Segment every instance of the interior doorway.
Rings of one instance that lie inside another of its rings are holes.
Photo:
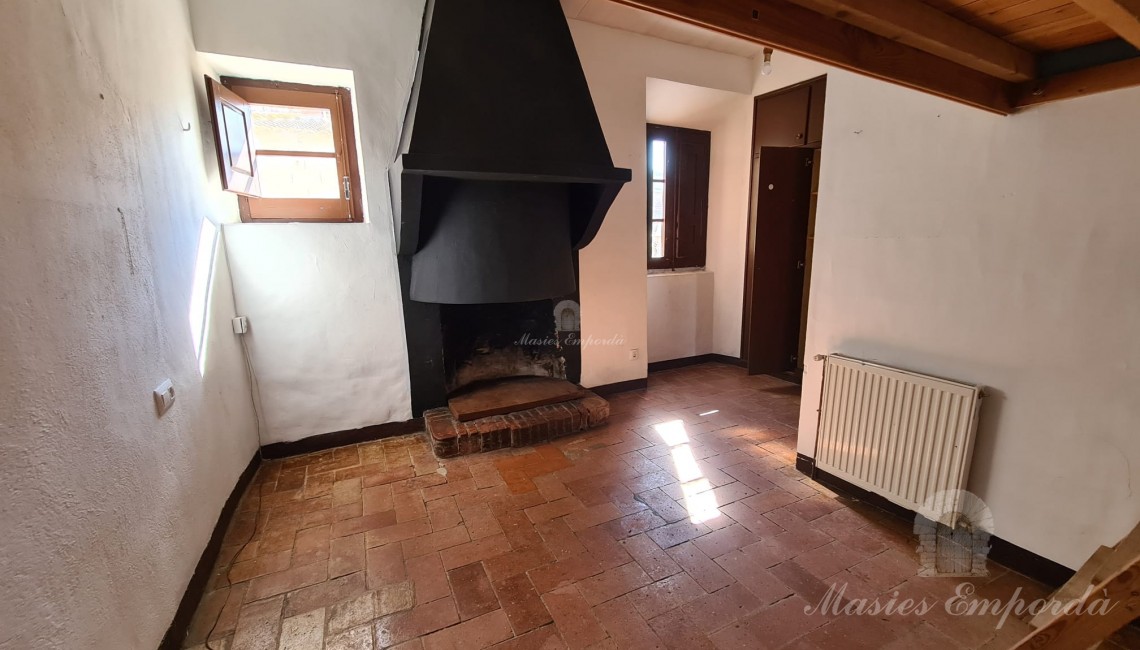
[[[750,374],[770,374],[799,382],[803,374],[816,201],[823,127],[823,107],[826,79],[822,77],[755,98],[754,136],[743,314],[741,352]]]

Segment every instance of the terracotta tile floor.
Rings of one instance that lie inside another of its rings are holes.
[[[830,492],[794,470],[798,388],[770,377],[748,377],[739,368],[710,364],[652,375],[649,390],[614,396],[609,426],[548,445],[437,462],[421,434],[264,463],[231,528],[211,588],[199,607],[187,645],[200,648],[216,619],[210,647],[227,649],[516,648],[793,648],[798,650],[884,648],[1006,648],[1030,629],[1014,615],[997,631],[998,616],[950,617],[941,606],[961,580],[917,577],[918,562],[911,524]],[[843,598],[924,598],[939,605],[925,616],[808,614],[804,609],[821,601],[832,585],[847,585]],[[980,595],[1006,598],[1020,587],[1026,600],[1047,595],[1044,586],[992,564],[990,578],[973,581]]]

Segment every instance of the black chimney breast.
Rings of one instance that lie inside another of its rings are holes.
[[[399,254],[415,256],[412,300],[427,302],[487,302],[489,295],[482,288],[505,277],[486,265],[444,264],[443,249],[457,250],[449,242],[460,229],[468,234],[486,228],[471,244],[508,250],[509,275],[533,275],[533,280],[516,280],[495,293],[498,302],[534,300],[533,290],[546,285],[544,298],[565,294],[566,285],[553,279],[565,266],[566,251],[580,249],[591,241],[621,186],[631,178],[630,171],[613,165],[563,11],[558,0],[428,0],[419,64],[402,140],[402,152],[392,171]],[[555,271],[543,270],[550,258],[521,254],[519,228],[525,228],[533,245],[554,256]],[[449,287],[445,286],[460,268],[491,276]],[[567,250],[553,244],[553,232],[566,239]],[[437,201],[436,192],[448,192],[452,201]],[[559,187],[560,205],[553,204],[554,186]],[[455,201],[473,200],[472,206],[458,206]],[[499,210],[514,211],[513,215],[492,215]],[[525,190],[528,184],[538,184],[544,188]],[[443,237],[432,228],[447,228]],[[442,205],[445,214],[430,213]],[[558,217],[539,213],[552,209]]]
[[[425,200],[425,221],[430,216],[426,240],[412,259],[410,297],[414,301],[445,304],[473,304],[522,302],[572,294],[577,287],[570,237],[568,189],[560,184],[511,181],[452,181],[435,184],[429,200]]]
[[[631,170],[614,167],[560,0],[427,0],[418,63],[398,156],[389,172],[414,412],[444,404],[446,396],[441,305],[501,305],[507,303],[577,301],[577,251],[590,243],[622,186],[631,179]],[[579,349],[572,345],[564,351],[566,368],[578,368]]]

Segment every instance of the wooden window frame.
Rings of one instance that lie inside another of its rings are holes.
[[[239,210],[242,222],[251,223],[285,223],[289,222],[330,223],[363,223],[363,207],[359,167],[350,90],[345,88],[263,80],[257,80],[222,76],[220,84],[249,103],[324,108],[331,110],[338,176],[348,179],[348,195],[337,199],[274,199],[245,195],[238,195]],[[263,149],[255,155],[314,155],[307,152],[274,151],[267,154]],[[328,154],[316,154],[324,157]]]
[[[693,263],[677,262],[684,244],[694,244],[693,240],[680,241],[682,234],[680,210],[680,191],[681,183],[678,178],[678,139],[698,134],[708,137],[708,132],[649,123],[646,136],[646,181],[647,211],[646,216],[647,242],[646,257],[648,270],[674,270],[684,268],[703,268],[706,262],[707,236],[708,184],[704,182],[703,213],[691,217],[699,219],[699,241],[695,242],[699,251]],[[652,256],[653,201],[652,146],[654,140],[664,140],[666,145],[664,241],[665,255],[659,259]],[[705,172],[711,163],[710,159],[705,161]]]
[[[673,140],[671,128],[648,123],[646,141],[647,163],[647,268],[657,270],[668,270],[673,268],[673,259],[676,212],[675,201],[671,201],[671,180],[675,175],[675,157],[669,154]],[[664,237],[663,249],[665,254],[660,258],[652,257],[653,241],[653,195],[655,181],[653,177],[653,143],[656,139],[665,141],[666,157],[664,184],[665,188],[663,229]]]

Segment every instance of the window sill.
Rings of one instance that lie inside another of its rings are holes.
[[[705,267],[689,267],[691,268],[669,269],[648,269],[647,273],[649,277],[658,276],[664,276],[681,275],[703,273],[709,273],[710,271]]]
[[[367,223],[363,220],[335,220],[292,218],[274,218],[270,219],[265,218],[261,219],[244,219],[239,222],[254,225],[277,224],[299,224],[322,225],[349,225]]]

